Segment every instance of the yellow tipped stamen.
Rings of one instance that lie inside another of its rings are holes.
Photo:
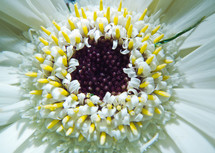
[[[51,97],[52,99],[52,95],[50,93],[46,95],[46,98],[50,99]]]
[[[158,114],[161,114],[162,112],[159,108],[155,107],[154,112]]]
[[[56,132],[60,132],[63,131],[64,128],[63,125],[59,125],[61,126],[56,130]]]
[[[60,55],[63,56],[67,54],[60,48],[57,50]]]
[[[74,22],[73,24],[72,20],[68,19],[68,22],[71,28],[71,30],[74,30],[76,28]]]
[[[95,10],[93,16],[94,21],[96,21],[97,17],[97,12]]]
[[[109,110],[113,108],[112,104],[107,104],[107,107]]]
[[[166,67],[166,64],[161,64],[157,66],[155,71],[159,71]]]
[[[38,54],[34,56],[40,63],[43,63],[45,59],[41,56],[43,55]]]
[[[42,79],[38,79],[37,82],[44,84],[48,83],[49,82],[48,79],[46,79],[40,78]]]
[[[96,121],[97,123],[101,121],[101,119],[100,115],[97,115]]]
[[[119,39],[120,37],[120,32],[119,28],[116,28],[116,39]]]
[[[153,116],[153,114],[148,110],[144,108],[142,110],[142,114],[149,116]]]
[[[71,135],[74,130],[74,129],[75,128],[71,127],[67,129],[69,130],[66,131],[66,136],[67,136]]]
[[[66,124],[70,119],[71,117],[67,115],[67,116],[63,118],[62,123]]]
[[[170,78],[170,76],[163,76],[163,81],[164,81]]]
[[[46,46],[48,46],[49,45],[48,40],[47,42],[44,38],[40,37],[39,36],[39,40]]]
[[[169,64],[173,62],[173,60],[170,60],[166,59],[165,58],[164,63]]]
[[[132,117],[133,116],[135,115],[135,112],[132,110],[130,110],[129,113]]]
[[[103,0],[100,0],[100,5],[99,10],[102,11],[103,9]]]
[[[106,17],[108,21],[109,24],[110,22],[110,7],[107,8]]]
[[[91,134],[94,132],[95,128],[95,124],[93,122],[90,126],[89,131],[90,135]]]
[[[71,42],[69,36],[67,35],[68,34],[62,31],[62,34],[67,43],[70,43]]]
[[[114,25],[117,25],[118,23],[118,16],[115,16],[114,19]]]
[[[77,95],[73,94],[70,95],[73,100],[75,101],[79,100],[78,99]]]
[[[116,108],[119,112],[122,108],[119,104]]]
[[[161,26],[159,25],[153,29],[151,33],[151,35],[153,35],[158,31]]]
[[[107,125],[110,125],[111,123],[111,119],[112,121],[111,117],[107,117],[107,121],[106,119],[107,123]]]
[[[118,8],[118,12],[121,12],[122,6],[122,0],[120,0],[120,3]]]
[[[124,18],[127,16],[128,12],[127,8],[124,8],[124,13],[123,14]]]
[[[48,55],[52,54],[51,53],[51,51],[47,49],[43,49],[44,53]]]
[[[153,80],[154,79],[156,79],[160,77],[161,75],[161,73],[159,72],[155,73],[152,75]]]
[[[80,143],[84,138],[85,137],[81,134],[80,133],[78,140]]]
[[[128,46],[128,50],[132,50],[133,48],[133,46],[134,42],[132,38],[129,42]]]
[[[148,34],[147,35],[146,34],[142,40],[142,42],[147,41],[150,37],[152,35]]]
[[[130,38],[132,34],[133,29],[133,25],[131,23],[130,25],[127,32],[127,37]]]
[[[41,29],[48,35],[52,34],[51,33],[50,31],[45,28],[46,27],[41,26]]]
[[[105,132],[101,132],[100,139],[100,145],[104,145],[106,140],[106,133]]]
[[[77,44],[81,42],[81,39],[78,35],[77,37],[76,35],[75,40]]]
[[[55,26],[58,31],[62,30],[61,29],[61,27],[54,21],[52,21],[53,25]]]
[[[65,102],[61,102],[61,103],[50,104],[42,106],[43,108],[48,109],[52,111],[58,108],[62,108],[63,107],[63,103]]]
[[[143,54],[147,47],[147,43],[145,43],[140,49],[140,53]]]
[[[139,87],[142,88],[144,88],[148,86],[149,84],[150,83],[146,81],[142,83],[141,83]]]
[[[131,16],[129,16],[126,23],[125,30],[126,28],[127,32],[130,25],[131,21]]]
[[[42,91],[44,90],[33,90],[29,92],[31,93],[29,94],[36,95],[42,95]]]
[[[147,8],[146,8],[139,19],[139,21],[143,20],[147,12]]]
[[[131,96],[129,94],[126,99],[126,101],[129,101],[127,102],[131,101]]]
[[[158,47],[158,49],[157,47],[153,53],[154,54],[156,55],[161,51],[162,47]]]
[[[89,107],[91,107],[95,106],[93,102],[89,99],[86,99],[86,103],[87,103]]]
[[[143,127],[143,124],[141,122],[137,122],[137,124],[139,127]]]
[[[65,78],[67,74],[67,72],[64,68],[61,72],[61,73]]]
[[[81,6],[81,9],[82,15],[84,19],[87,19],[87,17],[83,8]]]
[[[164,34],[161,35],[154,39],[154,44],[159,42],[164,36]]]
[[[136,58],[133,54],[131,61],[132,59],[132,61],[133,66],[136,60]]]
[[[32,77],[37,77],[37,73],[35,72],[28,72],[24,74],[27,76]]]
[[[75,113],[78,113],[79,111],[79,107],[76,107],[74,110]]]
[[[47,129],[50,129],[54,127],[59,121],[60,120],[54,120],[48,124]]]
[[[155,100],[155,96],[153,95],[148,95],[148,100]]]
[[[104,27],[102,22],[100,22],[99,25],[99,29],[103,34],[104,32]]]
[[[140,31],[138,36],[141,37],[139,36],[143,36],[140,34],[144,33],[146,33],[144,32],[148,29],[149,25],[145,25]]]
[[[60,88],[60,93],[65,96],[68,96],[69,94],[70,93],[66,90],[62,88]]]
[[[82,28],[85,36],[89,35],[88,34],[88,30],[87,26],[84,25]]]
[[[151,56],[147,58],[146,63],[149,64],[153,61],[154,57],[152,54]]]
[[[142,74],[144,69],[143,66],[140,66],[138,69],[138,70],[137,74],[140,75]]]
[[[58,87],[62,86],[62,84],[56,81],[49,81],[49,84],[54,85],[52,86]]]
[[[88,116],[89,115],[84,115],[80,117],[77,122],[80,124],[84,122]]]
[[[123,125],[119,125],[118,127],[121,132],[124,133],[125,133],[125,129]]]
[[[164,91],[156,90],[155,89],[154,93],[161,96],[166,97],[170,97],[170,94]]]
[[[51,37],[55,43],[57,46],[58,44],[58,39],[55,35],[51,35]]]
[[[62,61],[63,65],[67,67],[67,56],[65,55],[62,57]]]
[[[74,6],[76,17],[80,18],[80,15],[78,9],[77,3],[75,4],[74,5]]]
[[[132,122],[130,122],[130,128],[132,132],[134,135],[138,135],[138,132],[136,127],[134,123]]]
[[[145,99],[142,97],[138,97],[138,99],[140,103],[145,102]]]
[[[47,71],[52,72],[53,68],[51,66],[42,64],[41,65],[40,64],[41,68]]]

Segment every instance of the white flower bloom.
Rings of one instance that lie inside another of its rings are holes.
[[[1,152],[5,153],[20,152],[67,152],[71,153],[88,152],[123,152],[140,153],[145,152],[162,153],[215,152],[215,106],[214,102],[215,96],[215,51],[214,47],[215,37],[215,0],[200,0],[194,1],[176,0],[172,1],[160,0],[115,0],[110,2],[106,0],[77,0],[77,3],[65,2],[61,0],[25,0],[21,1],[3,0],[0,3],[0,104],[0,136]]]

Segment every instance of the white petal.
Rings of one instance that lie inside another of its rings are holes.
[[[0,52],[0,62],[1,66],[5,65],[6,66],[17,66],[22,63],[22,56],[18,54],[12,52],[6,51],[2,52]]]
[[[1,71],[0,76],[0,83],[5,84],[15,84],[19,82],[19,79],[17,74],[15,74],[17,69],[16,68],[8,67],[4,67],[0,66],[0,73]],[[1,52],[0,54],[1,56]]]
[[[181,152],[186,153],[193,153],[191,152],[200,153],[206,152],[209,153],[214,153],[215,149],[214,148],[210,143],[210,142],[191,126],[186,123],[180,119],[178,118],[177,117],[177,122],[171,124],[167,124],[165,128],[167,133],[175,143],[181,151]]]

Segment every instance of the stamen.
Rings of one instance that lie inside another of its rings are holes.
[[[85,137],[81,134],[80,133],[78,140],[80,143],[84,138]]]
[[[67,74],[67,71],[63,69],[61,72],[61,73],[65,78]]]
[[[95,124],[93,122],[90,126],[89,131],[90,135],[91,134],[94,132],[95,128]]]
[[[120,0],[120,3],[118,8],[118,12],[121,12],[122,6],[122,0]]]
[[[144,32],[148,29],[149,25],[145,25],[140,31],[138,36],[141,37],[139,36],[143,36],[140,34],[144,33],[146,33]]]
[[[148,86],[149,84],[150,83],[146,81],[142,83],[141,83],[139,87],[142,88],[144,88]]]
[[[84,122],[88,116],[89,115],[84,115],[80,117],[77,122],[80,124]]]
[[[54,85],[52,86],[58,87],[62,86],[62,84],[56,81],[49,81],[49,84]]]
[[[143,13],[139,19],[139,21],[143,20],[147,12],[147,8],[146,8]]]
[[[132,50],[133,48],[133,46],[134,42],[132,38],[129,42],[128,46],[128,50]]]
[[[79,107],[76,107],[74,110],[75,113],[78,113],[79,111]]]
[[[126,101],[129,101],[127,102],[131,101],[131,96],[129,94],[126,99]]]
[[[69,94],[70,93],[66,90],[62,88],[59,88],[61,94],[65,96],[68,96]]]
[[[138,135],[138,132],[136,127],[134,123],[132,122],[130,122],[130,128],[132,132],[134,135]]]
[[[66,54],[59,46],[57,50],[58,52],[61,56],[67,55]]]
[[[81,9],[82,15],[84,19],[87,19],[87,17],[83,8],[81,6]]]
[[[166,64],[162,64],[157,66],[155,71],[159,71],[166,67]]]
[[[49,65],[41,64],[41,66],[40,64],[41,68],[47,71],[52,72],[53,68],[50,66]]]
[[[164,81],[170,78],[170,76],[163,76],[163,81]]]
[[[47,49],[43,49],[43,52],[48,55],[52,54],[51,53],[51,51]]]
[[[67,67],[67,56],[65,54],[62,58],[62,62],[65,67]]]
[[[143,42],[149,39],[151,35],[149,34],[147,34],[147,36],[146,34],[142,40],[142,42]]]
[[[93,16],[94,21],[96,21],[97,17],[97,12],[95,10]]]
[[[132,117],[133,116],[135,115],[135,112],[132,110],[130,110],[129,113]]]
[[[149,116],[153,116],[153,114],[149,111],[147,109],[143,108],[142,111],[143,114]]]
[[[74,30],[76,28],[74,22],[73,24],[72,20],[68,19],[68,22],[71,28],[71,30]]]
[[[32,77],[37,77],[37,73],[35,72],[28,72],[24,74],[27,76]]]
[[[107,107],[110,111],[113,107],[112,104],[107,104]]]
[[[107,117],[107,125],[110,125],[111,123],[111,117]]]
[[[97,123],[100,122],[101,119],[100,115],[97,115],[96,121]]]
[[[133,25],[131,24],[128,29],[127,36],[129,39],[131,37],[133,29]]]
[[[118,16],[115,16],[114,19],[114,25],[117,25],[118,23]]]
[[[138,99],[140,103],[145,102],[145,99],[142,97],[138,97]]]
[[[107,8],[106,17],[108,21],[109,24],[110,22],[110,7]],[[101,0],[101,1],[102,1],[103,0]]]
[[[143,66],[140,66],[138,69],[137,75],[141,75],[142,74],[144,69]]]
[[[100,145],[104,145],[106,140],[106,133],[105,132],[101,132],[100,139]]]
[[[155,49],[153,53],[154,54],[156,55],[161,51],[162,47],[159,47]]]
[[[99,29],[103,34],[104,32],[104,27],[102,22],[100,22],[99,25]]]
[[[67,116],[63,118],[62,123],[65,124],[69,121],[71,117],[67,115]]]
[[[154,112],[158,114],[161,114],[163,112],[158,108],[156,106]]]
[[[71,135],[74,130],[74,129],[75,128],[71,127],[67,129],[69,130],[66,131],[66,136],[67,136]]]
[[[143,127],[143,124],[141,122],[137,122],[137,124],[139,127]]]
[[[54,35],[51,35],[51,37],[57,46],[58,44],[59,46],[58,42],[58,38]]]
[[[57,103],[53,104],[43,105],[42,108],[48,109],[52,111],[58,108],[62,108],[63,107],[63,103],[65,102],[60,102],[62,103]]]
[[[52,34],[51,33],[50,31],[45,28],[46,27],[41,26],[41,29],[48,35]]]
[[[126,28],[127,32],[130,25],[131,21],[131,16],[129,16],[126,23],[125,30]]]
[[[38,79],[37,82],[44,84],[48,83],[49,82],[48,79]]]
[[[133,66],[136,60],[136,58],[133,54],[131,61],[132,59],[132,61]]]
[[[147,58],[146,63],[149,64],[151,63],[154,58],[154,56],[152,54],[151,56]]]
[[[46,95],[46,98],[50,99],[51,97],[52,99],[52,95],[50,93]]]
[[[85,36],[87,37],[88,33],[88,30],[86,25],[85,24],[82,28]]]
[[[35,95],[42,95],[42,91],[44,90],[32,90],[30,93],[30,94]]]
[[[155,37],[154,44],[155,44],[159,42],[164,36],[164,34],[161,35],[156,38]]]
[[[164,91],[156,90],[155,89],[154,93],[164,97],[170,97],[170,94]]]
[[[161,73],[159,72],[155,73],[152,75],[152,78],[156,79],[160,77],[161,75]]]
[[[103,0],[100,0],[100,5],[99,10],[102,11],[103,9]]]
[[[71,42],[69,36],[63,31],[62,30],[62,34],[64,38],[67,42],[68,43],[70,43]]]
[[[54,120],[48,124],[47,129],[50,129],[54,127],[59,121],[60,120]]]
[[[120,105],[117,105],[116,109],[119,111],[122,109]]]
[[[151,33],[151,35],[153,35],[158,31],[161,26],[159,25],[153,29]]]
[[[78,100],[78,97],[74,94],[72,94],[70,95],[73,100],[76,101]]]
[[[119,28],[116,28],[116,39],[119,39],[120,37],[120,32]]]
[[[81,42],[81,39],[78,35],[77,37],[76,35],[75,40],[77,44]]]
[[[53,25],[55,26],[58,31],[62,30],[61,29],[61,27],[54,21],[52,21]]]
[[[78,9],[77,3],[75,4],[74,5],[74,6],[76,17],[80,18],[80,15]]]
[[[48,40],[47,42],[44,38],[40,37],[39,36],[39,40],[46,46],[48,46],[49,45]]]
[[[118,127],[121,132],[124,133],[125,133],[125,129],[123,125],[119,125]]]
[[[169,64],[173,62],[173,60],[170,60],[166,59],[165,58],[164,63]]]
[[[63,125],[59,125],[61,126],[55,131],[58,132],[58,133],[62,131],[63,131],[64,128]]]
[[[147,47],[147,43],[145,43],[140,49],[140,53],[143,54]]]
[[[86,104],[87,102],[88,106],[92,107],[95,106],[93,102],[89,99],[86,99]]]
[[[124,8],[124,13],[123,14],[124,18],[127,16],[128,12],[127,8]]]
[[[155,96],[153,95],[148,95],[148,100],[155,100]]]
[[[45,59],[43,58],[41,54],[36,54],[34,57],[41,63],[43,63]]]

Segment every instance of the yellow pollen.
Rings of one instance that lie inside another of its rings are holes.
[[[94,21],[96,21],[97,17],[97,12],[95,10],[93,16]]]
[[[144,32],[148,29],[149,25],[145,25],[140,31],[138,36],[141,36],[142,33],[146,33]]]
[[[54,120],[47,125],[47,129],[50,129],[54,127],[59,121],[60,120]]]
[[[52,111],[58,108],[62,108],[63,107],[63,103],[65,102],[61,102],[61,103],[50,104],[42,106],[43,108],[48,109]]]
[[[86,103],[87,103],[89,107],[91,107],[95,106],[93,102],[89,99],[86,99]]]
[[[137,122],[137,124],[139,127],[143,127],[143,124],[141,122]]]
[[[51,37],[55,43],[57,46],[58,44],[58,39],[55,35],[51,35]]]
[[[69,36],[67,35],[68,34],[63,31],[62,32],[62,33],[62,34],[67,43],[70,43],[71,42]]]
[[[68,96],[69,94],[70,93],[66,90],[62,88],[59,88],[61,94],[65,96]]]
[[[163,81],[164,81],[170,78],[170,76],[163,76]]]
[[[71,30],[74,30],[76,28],[74,22],[73,24],[72,20],[68,19],[68,22],[71,28]]]
[[[146,81],[142,83],[141,83],[139,87],[142,88],[144,88],[148,86],[149,84],[150,83]]]
[[[116,39],[119,39],[120,37],[120,32],[119,28],[116,28]]]
[[[43,63],[45,59],[43,58],[41,54],[38,54],[34,56],[40,63]]]
[[[115,108],[119,111],[122,109],[120,105],[119,105]]]
[[[132,117],[133,116],[135,115],[135,112],[132,110],[130,110],[129,113]]]
[[[60,55],[62,56],[66,54],[61,48],[58,48],[57,50]]]
[[[76,17],[80,18],[80,15],[78,9],[77,3],[75,4],[74,5],[74,6]]]
[[[121,132],[124,133],[125,133],[125,129],[123,125],[119,125],[118,127]]]
[[[166,59],[165,58],[164,63],[169,64],[173,62],[173,60],[170,60]]]
[[[52,86],[58,87],[62,86],[62,84],[56,81],[49,81],[49,84],[54,85]]]
[[[104,27],[102,22],[100,22],[99,25],[99,29],[103,34],[104,32]]]
[[[42,91],[44,90],[33,90],[29,92],[31,93],[29,94],[36,95],[42,95]]]
[[[107,8],[106,17],[108,21],[109,24],[110,22],[110,7]]]
[[[153,95],[148,95],[148,100],[155,100],[155,96]]]
[[[137,75],[141,75],[142,74],[144,69],[143,66],[140,66],[138,69]]]
[[[61,73],[65,78],[67,74],[67,72],[64,68],[61,72]]]
[[[46,98],[50,99],[51,97],[52,99],[52,95],[50,93],[46,95]]]
[[[55,26],[58,31],[62,30],[61,29],[61,27],[54,21],[52,21],[53,25]]]
[[[170,97],[170,94],[164,91],[156,90],[155,89],[154,93],[161,96],[166,97]]]
[[[71,117],[67,115],[67,116],[63,118],[62,123],[66,124],[70,119]]]
[[[73,100],[75,101],[79,100],[78,99],[77,95],[73,94],[70,95]]]
[[[130,122],[130,128],[132,132],[134,135],[138,135],[138,132],[136,127],[134,123],[132,122]]]
[[[129,16],[126,23],[125,30],[126,28],[127,32],[130,25],[131,21],[131,16]]]
[[[106,119],[107,123],[107,125],[110,125],[111,123],[111,119],[112,121],[111,117],[107,117],[107,121]]]
[[[143,20],[147,12],[147,8],[146,8],[139,19],[139,21]]]
[[[101,119],[100,115],[97,115],[96,121],[97,123],[101,121]]]
[[[78,113],[79,111],[79,107],[76,107],[74,110],[75,113]]]
[[[145,43],[140,49],[140,53],[143,54],[147,47],[147,43]]]
[[[106,140],[106,133],[105,132],[101,132],[100,139],[100,145],[104,145]]]
[[[133,29],[133,25],[131,23],[130,25],[127,32],[127,37],[130,38],[132,34]]]
[[[84,122],[88,116],[86,115],[84,115],[80,117],[77,122],[80,124]]]
[[[46,79],[40,78],[42,79],[38,79],[37,82],[44,84],[48,83],[49,82],[48,79]]]
[[[52,72],[53,68],[51,66],[42,64],[41,65],[40,64],[41,68],[47,71]]]
[[[134,42],[132,38],[129,42],[128,46],[128,50],[132,50],[133,48],[133,46]]]
[[[126,101],[129,101],[127,102],[131,101],[131,96],[129,94],[126,99]]]
[[[67,56],[65,54],[62,58],[62,63],[65,64],[63,65],[67,67]]]
[[[56,132],[60,132],[63,131],[64,128],[63,125],[59,125],[61,126],[56,130]]]
[[[99,10],[102,11],[103,9],[103,0],[100,0],[100,5]]]
[[[81,39],[78,35],[77,37],[76,35],[75,40],[77,44],[81,42]]]
[[[45,54],[50,55],[51,53],[51,51],[47,49],[42,49]]]
[[[162,47],[159,47],[155,49],[153,53],[154,54],[156,55],[161,51]]]
[[[123,14],[124,18],[127,16],[128,12],[127,8],[124,8],[124,13]]]
[[[153,114],[148,110],[144,108],[142,110],[142,114],[149,116],[153,116]]]
[[[83,8],[81,6],[81,9],[82,15],[84,19],[87,19],[87,17]]]
[[[81,134],[80,133],[78,140],[80,143],[84,138],[85,137]]]
[[[158,108],[156,106],[154,112],[158,114],[161,114],[163,112]]]
[[[146,63],[149,64],[151,63],[154,58],[154,56],[152,54],[151,56],[147,58]]]
[[[37,77],[37,73],[35,72],[28,72],[24,74],[27,76],[32,77]]]
[[[153,80],[154,79],[156,79],[160,77],[161,75],[161,73],[159,72],[155,73],[152,75]]]
[[[48,40],[47,42],[44,38],[40,37],[39,36],[39,40],[46,46],[48,46],[49,45]]]
[[[161,35],[154,39],[154,44],[158,43],[164,36],[164,34]]]
[[[122,6],[122,0],[120,0],[120,3],[118,8],[118,12],[121,12]]]
[[[114,25],[117,25],[118,23],[118,16],[115,16],[114,19]]]
[[[133,54],[131,61],[132,59],[132,61],[133,66],[136,60],[136,58]]]
[[[153,29],[151,33],[151,35],[153,35],[158,31],[161,26],[159,25]]]
[[[67,129],[69,130],[66,131],[66,136],[67,136],[71,135],[74,130],[74,129],[75,128],[71,127]]]
[[[142,40],[142,42],[147,41],[149,39],[151,35],[150,34],[146,34]]]
[[[112,104],[107,104],[107,107],[109,110],[113,108]]]
[[[93,122],[90,126],[89,131],[90,135],[91,134],[94,132],[95,128],[95,124]]]
[[[162,64],[157,66],[155,71],[159,71],[166,67],[166,64]]]
[[[85,36],[89,35],[88,34],[88,29],[86,25],[85,24],[82,28]]]
[[[41,26],[41,29],[48,35],[52,34],[51,33],[50,31],[45,28],[46,27]]]

